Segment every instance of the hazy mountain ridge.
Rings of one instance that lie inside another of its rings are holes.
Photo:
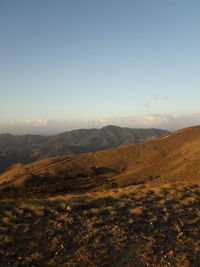
[[[92,152],[104,149],[115,147],[126,144],[132,144],[158,137],[169,132],[158,129],[140,129],[124,128],[110,125],[99,129],[85,129],[75,130],[51,136],[31,135],[22,135],[0,134],[0,172],[11,165],[17,163],[29,163],[39,159],[70,154],[77,154],[85,152]]]

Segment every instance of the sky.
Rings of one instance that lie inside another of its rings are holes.
[[[200,123],[200,15],[200,0],[194,0],[66,0],[0,0],[0,132],[27,133],[50,133],[79,128],[101,127],[107,124],[115,124],[131,127],[156,127],[170,129],[184,127]]]

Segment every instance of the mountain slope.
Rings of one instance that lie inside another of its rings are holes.
[[[0,176],[0,190],[2,191],[1,198],[12,197],[42,197],[70,193],[78,193],[101,190],[110,187],[121,187],[141,183],[156,183],[186,181],[199,181],[200,177],[200,127],[198,126],[181,130],[164,136],[157,139],[132,145],[121,146],[117,148],[100,151],[93,153],[88,153],[72,156],[66,156],[42,160],[23,166],[14,166]]]
[[[183,267],[195,267],[200,266],[200,244],[199,240],[200,218],[200,126],[181,130],[161,137],[157,139],[133,145],[127,145],[112,149],[89,153],[45,159],[26,165],[16,164],[0,175],[0,266],[56,266],[60,267],[67,266],[107,266],[128,267],[132,266],[143,267],[162,267],[166,266]]]
[[[76,130],[59,134],[54,136],[25,135],[21,136],[16,136],[9,134],[0,134],[0,173],[9,166],[15,163],[29,163],[40,159],[68,154],[77,154],[85,152],[90,152],[120,146],[120,145],[136,143],[158,137],[167,133],[167,131],[158,129],[139,129],[123,128],[115,126],[107,126],[100,129],[86,129]]]

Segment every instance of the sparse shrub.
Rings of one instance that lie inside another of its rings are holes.
[[[59,210],[64,211],[66,211],[67,205],[68,207],[67,203],[63,202],[59,203],[58,206]]]
[[[92,174],[95,175],[104,175],[110,173],[115,173],[116,171],[115,169],[107,167],[103,167],[95,168],[97,167],[92,167],[91,170]]]
[[[92,214],[98,214],[99,213],[99,209],[97,208],[91,208],[90,211]]]
[[[3,243],[1,244],[6,243],[12,243],[14,240],[12,236],[8,235],[0,235],[0,243]]]
[[[104,185],[104,189],[108,190],[111,189],[117,188],[117,183],[115,182],[110,182]]]
[[[81,172],[83,173],[80,173],[76,176],[79,177],[86,178],[90,175],[87,173]]]

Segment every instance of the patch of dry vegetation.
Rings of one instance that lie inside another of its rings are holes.
[[[175,266],[179,267],[188,266],[200,266],[200,243],[199,239],[200,227],[200,184],[184,184],[162,185],[156,186],[144,185],[132,186],[125,189],[113,189],[108,191],[79,195],[69,195],[42,200],[31,200],[23,201],[1,200],[0,205],[0,266],[97,266],[155,266]]]

